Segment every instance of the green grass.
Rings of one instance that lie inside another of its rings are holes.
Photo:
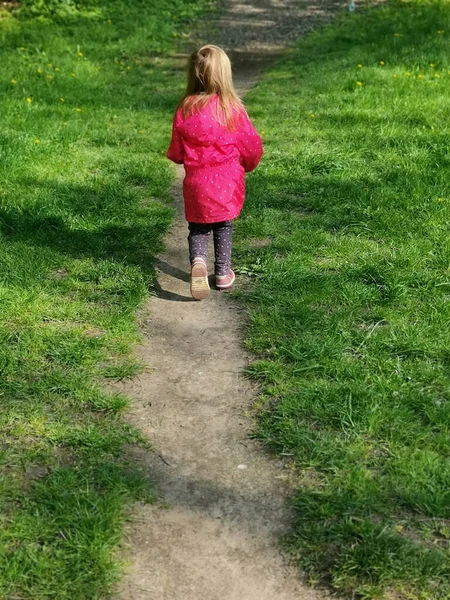
[[[133,376],[139,368],[129,351],[138,337],[134,320],[135,310],[153,287],[152,259],[172,218],[167,191],[173,175],[164,154],[170,134],[171,115],[184,83],[184,74],[174,53],[191,20],[204,13],[206,0],[160,0],[156,2],[84,2],[27,0],[17,13],[0,12],[2,121],[0,152],[0,520],[0,598],[85,600],[107,597],[117,577],[118,568],[113,559],[128,502],[134,499],[152,500],[151,484],[126,457],[127,444],[142,443],[138,433],[125,424],[122,415],[126,399],[101,387],[102,379]]]
[[[268,446],[290,457],[297,468],[298,487],[295,497],[296,527],[286,544],[311,581],[324,583],[345,594],[366,598],[444,599],[450,597],[450,280],[450,148],[450,6],[447,2],[410,0],[342,16],[337,22],[307,37],[267,74],[247,99],[250,110],[264,136],[266,154],[260,167],[248,182],[248,202],[240,224],[237,251],[241,272],[252,274],[256,285],[245,295],[250,314],[247,346],[258,356],[250,371],[262,386],[258,435]]]

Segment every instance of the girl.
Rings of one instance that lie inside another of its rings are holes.
[[[189,224],[189,247],[191,267],[190,286],[192,297],[198,300],[208,297],[210,291],[206,264],[208,240],[211,230],[214,238],[216,288],[227,289],[234,283],[235,275],[231,268],[231,249],[233,220],[241,213],[245,194],[245,172],[254,170],[262,157],[262,143],[233,87],[231,65],[228,57],[222,49],[213,45],[206,45],[193,53],[189,59],[188,82],[186,91],[178,106],[173,122],[172,139],[166,156],[175,163],[184,164],[185,172],[183,191],[186,219]]]

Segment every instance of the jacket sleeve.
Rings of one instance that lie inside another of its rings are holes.
[[[181,136],[178,128],[178,124],[180,120],[178,112],[177,112],[174,118],[172,126],[172,136],[170,144],[166,154],[167,158],[175,163],[179,164],[183,164],[184,160],[184,149]]]
[[[253,171],[257,166],[263,154],[262,140],[249,118],[245,110],[243,110],[240,116],[237,138],[237,147],[239,151],[241,163],[243,166],[246,172]]]

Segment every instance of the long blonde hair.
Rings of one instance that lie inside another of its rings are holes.
[[[219,97],[219,109],[216,116],[217,120],[230,130],[235,128],[237,118],[244,105],[237,95],[233,85],[231,64],[227,55],[220,47],[213,45],[205,45],[191,54],[188,65],[188,81],[186,91],[179,104],[184,118],[202,110],[210,101],[215,94]]]

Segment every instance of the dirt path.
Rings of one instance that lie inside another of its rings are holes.
[[[178,218],[166,241],[166,250],[157,263],[159,292],[141,314],[145,342],[137,351],[151,371],[120,387],[134,399],[130,421],[152,441],[154,453],[141,452],[137,458],[156,483],[161,497],[160,504],[138,507],[127,529],[125,556],[129,568],[116,597],[121,600],[316,600],[325,596],[302,583],[297,569],[289,565],[280,550],[279,538],[289,527],[291,515],[286,502],[288,478],[281,462],[264,454],[259,444],[248,439],[252,424],[246,414],[257,392],[241,374],[250,361],[242,346],[245,315],[226,293],[214,291],[206,302],[191,301],[188,283],[187,227],[184,220],[181,190],[183,171],[181,167],[172,191],[178,210]],[[254,84],[261,69],[289,42],[335,12],[336,3],[324,0],[313,4],[300,0],[242,1],[227,2],[213,41],[233,50],[235,81],[241,94]]]

